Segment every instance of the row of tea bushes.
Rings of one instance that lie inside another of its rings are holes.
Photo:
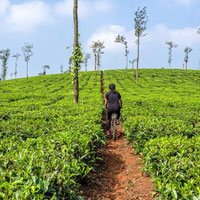
[[[135,70],[129,70],[127,77],[124,70],[106,71],[104,75],[105,79],[105,85],[108,91],[108,85],[112,83],[116,84],[116,88],[121,94],[123,100],[122,119],[128,140],[132,143],[137,153],[143,154],[145,158],[145,163],[146,171],[153,176],[157,186],[155,193],[160,194],[158,198],[163,199],[200,199],[199,165],[200,155],[199,143],[200,123],[200,92],[199,88],[200,80],[200,72],[190,70],[186,71],[182,70],[148,69],[140,69],[139,85],[135,84]]]
[[[78,191],[80,184],[80,180],[86,177],[94,165],[96,160],[96,151],[104,142],[104,136],[101,125],[102,109],[103,111],[100,87],[100,72],[98,75],[98,81],[95,81],[93,72],[80,73],[80,100],[79,104],[73,104],[71,78],[70,74],[50,75],[30,78],[28,82],[24,79],[20,79],[0,82],[0,120],[0,178],[0,199],[7,200],[29,200],[50,199],[54,200],[59,199],[78,199]]]

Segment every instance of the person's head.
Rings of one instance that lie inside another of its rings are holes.
[[[114,84],[110,84],[109,87],[109,88],[113,93],[115,90],[115,85]]]

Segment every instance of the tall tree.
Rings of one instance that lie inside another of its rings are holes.
[[[12,80],[13,74],[12,72],[10,75]]]
[[[128,63],[128,53],[129,55],[128,46],[128,42],[127,42],[125,37],[124,36],[119,34],[116,38],[115,41],[116,43],[120,43],[124,45],[125,49],[126,64],[126,68],[125,66],[126,71],[126,75],[127,75]]]
[[[95,63],[94,65],[95,75],[95,80],[97,75],[97,73],[96,75],[97,65],[97,52],[98,46],[98,42],[94,42],[93,40],[93,43],[91,47],[93,51]]]
[[[101,48],[98,49],[97,58],[97,70],[100,70],[101,64],[101,55],[105,53],[101,50],[103,49]],[[104,49],[104,46],[103,47]]]
[[[7,50],[1,50],[0,53],[0,58],[2,61],[2,75],[1,75],[3,80],[6,80],[7,70],[8,66],[7,68],[7,64],[10,54],[10,49],[5,49]]]
[[[179,46],[171,41],[167,41],[166,43],[168,46],[169,53],[168,51],[169,58],[168,56],[169,69],[171,67],[172,57],[172,48],[176,48]]]
[[[79,45],[78,38],[79,33],[78,32],[78,0],[74,0],[73,12],[74,28],[74,50],[75,56],[74,54],[75,58],[77,56],[76,53],[77,49]],[[78,63],[75,62],[74,68],[73,69],[74,75],[73,79],[74,83],[74,102],[77,103],[78,103],[79,97],[79,87],[78,70]]]
[[[15,54],[11,57],[14,57],[15,59],[15,70],[14,75],[15,73],[15,80],[17,75],[17,70],[18,60],[21,55],[22,54],[17,54],[19,53]]]
[[[97,67],[99,68],[101,64],[101,59],[100,61],[101,55],[101,54],[105,53],[101,50],[105,48],[104,43],[105,42],[102,42],[98,40],[99,41],[93,41],[93,43],[91,47],[92,48],[95,60],[95,80],[97,76]]]
[[[130,60],[129,62],[132,66],[132,69],[134,69],[134,64],[136,61],[136,59],[132,59],[134,60]]]
[[[139,65],[140,49],[140,38],[145,36],[146,35],[145,32],[147,28],[146,23],[147,25],[148,19],[148,17],[146,11],[146,7],[142,8],[142,10],[139,6],[136,12],[135,11],[135,16],[134,20],[135,24],[135,35],[137,38],[136,42],[137,46],[137,55],[136,72],[136,83],[138,83],[139,75]]]
[[[28,68],[30,59],[33,54],[32,50],[33,46],[34,45],[28,44],[25,43],[24,47],[22,47],[22,50],[24,55],[24,59],[26,63],[26,75],[28,81]]]
[[[186,65],[185,66],[187,70],[187,66],[189,59],[189,53],[192,52],[192,48],[188,47],[186,47],[184,51],[185,53],[185,55],[184,60]]]
[[[199,35],[200,33],[200,27],[197,32]]]
[[[81,47],[81,45],[78,40],[79,35],[78,30],[78,0],[74,0],[73,11],[74,29],[74,49],[72,55],[70,59],[72,62],[71,72],[73,77],[73,81],[74,91],[73,89],[74,95],[74,103],[78,103],[79,97],[79,78],[78,74],[80,69],[81,69],[81,64],[83,61],[83,55]]]
[[[87,71],[88,61],[91,57],[92,56],[88,53],[87,53],[84,58],[85,67],[85,71]]]
[[[46,75],[46,70],[51,68],[50,67],[49,65],[44,65],[43,67],[42,65],[43,71],[42,75]]]

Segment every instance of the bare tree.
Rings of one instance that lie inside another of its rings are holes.
[[[92,56],[88,53],[87,53],[84,58],[85,67],[85,71],[87,71],[88,61],[91,57]]]
[[[185,55],[184,60],[186,65],[185,66],[187,70],[187,66],[189,59],[189,53],[192,52],[192,48],[188,47],[186,47],[184,51],[185,53]]]
[[[93,51],[95,62],[95,67],[94,65],[95,71],[95,80],[96,78],[97,63],[97,54],[98,42],[93,42],[92,46],[91,47]]]
[[[200,33],[200,27],[197,32],[199,35]]]
[[[97,70],[100,70],[101,62],[101,54],[103,54],[103,52],[101,52],[97,54]]]
[[[136,42],[137,46],[137,56],[136,73],[136,83],[138,83],[139,75],[139,65],[140,49],[140,38],[145,36],[146,35],[145,32],[147,28],[146,25],[148,21],[148,17],[146,11],[146,7],[142,8],[142,10],[139,6],[136,12],[135,11],[135,16],[134,20],[135,24],[135,35],[137,38]]]
[[[105,53],[101,50],[105,48],[104,43],[105,42],[102,42],[98,40],[99,41],[94,41],[91,47],[92,48],[95,59],[95,78],[96,80],[97,72],[96,74],[97,68],[98,66],[98,69],[101,65],[101,62],[100,57],[101,59],[101,54]]]
[[[33,46],[34,45],[28,44],[25,43],[24,47],[22,47],[22,50],[24,55],[24,59],[26,63],[26,75],[28,81],[28,69],[29,61],[31,57],[33,54],[32,50]]]
[[[169,69],[171,67],[172,57],[172,48],[177,48],[178,46],[179,45],[175,44],[171,41],[167,41],[166,43],[168,46],[169,53],[168,51],[169,58],[168,56]]]
[[[43,67],[42,65],[43,71],[42,75],[46,75],[46,69],[50,69],[50,66],[48,65],[44,65]]]
[[[136,61],[136,59],[132,59],[134,60],[130,60],[129,62],[132,66],[132,69],[134,69],[134,64]]]
[[[10,49],[5,49],[7,50],[1,50],[0,53],[0,58],[2,61],[2,75],[1,75],[3,80],[6,80],[7,70],[8,66],[7,68],[7,64],[10,54]]]
[[[124,36],[119,34],[116,38],[115,41],[116,43],[120,43],[124,45],[125,46],[125,50],[126,64],[126,69],[125,67],[126,71],[126,75],[127,75],[128,63],[128,53],[129,55],[128,46],[128,42],[127,42],[125,37]]]
[[[15,70],[14,75],[15,73],[15,80],[17,75],[17,70],[18,60],[21,55],[22,54],[17,54],[19,53],[15,54],[11,57],[14,57],[15,59]]]

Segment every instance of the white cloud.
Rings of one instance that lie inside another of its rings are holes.
[[[52,17],[51,7],[47,4],[46,4],[42,1],[39,0],[27,2],[20,4],[13,4],[8,0],[0,0],[0,19],[1,23],[0,24],[1,28],[5,31],[17,32],[24,33],[29,32],[33,30],[39,26],[39,25],[48,23],[53,21],[53,15]]]
[[[9,8],[10,2],[7,0],[0,0],[0,17],[5,14],[8,8]]]
[[[32,2],[27,2],[22,4],[16,5],[11,5],[9,9],[8,15],[5,20],[5,23],[8,28],[13,31],[23,32],[27,32],[31,31],[35,28],[42,24],[51,22],[53,19],[51,14],[51,10],[49,6],[42,1],[30,1]]]
[[[93,41],[98,41],[96,40],[104,41],[105,47],[107,51],[110,51],[119,50],[121,47],[122,46],[114,42],[118,34],[126,34],[125,28],[121,26],[117,25],[107,25],[109,26],[100,27],[97,31],[92,34],[87,43],[87,46],[90,47]]]
[[[113,5],[110,0],[95,0],[91,1],[87,0],[80,0],[78,6],[79,11],[79,15],[81,18],[87,16],[91,14],[95,14],[97,12],[108,12],[113,9]],[[58,2],[55,6],[55,13],[63,17],[72,17],[73,15],[73,0],[65,0],[61,2]]]
[[[108,12],[113,9],[113,3],[112,5],[111,1],[107,0],[97,0],[95,3],[94,8],[95,6],[95,10],[102,12]]]
[[[197,2],[197,0],[158,0],[162,3],[168,4],[174,6],[174,3],[181,4],[179,5],[187,6],[192,5],[192,4]]]
[[[141,38],[141,44],[145,46],[153,46],[157,45],[162,46],[160,47],[165,46],[165,42],[170,40],[171,41],[175,42],[179,47],[183,48],[187,46],[192,46],[198,43],[200,43],[200,37],[197,33],[197,28],[189,27],[184,28],[180,29],[169,29],[167,26],[163,25],[157,25],[150,30],[149,30],[147,35],[143,38]],[[99,28],[92,34],[87,43],[87,47],[91,46],[92,42],[92,41],[96,41],[99,40],[104,41],[106,50],[109,51],[119,51],[123,46],[114,42],[117,35],[121,34],[125,36],[128,42],[129,49],[135,49],[136,47],[136,43],[135,45],[136,38],[134,34],[134,30],[126,31],[124,27],[123,26],[115,25],[107,25],[109,26],[104,26]]]
[[[13,4],[8,0],[0,0],[0,18],[1,24],[0,22],[1,29],[4,29],[6,31],[11,31],[23,33],[27,33],[32,31],[41,25],[50,23],[54,21],[58,20],[58,16],[65,17],[72,17],[73,13],[73,0],[67,0],[59,1],[51,6],[49,3],[45,3],[44,0],[34,0],[26,2],[19,4]],[[79,14],[80,18],[93,14],[99,13],[106,12],[110,11],[113,7],[111,0],[79,0]]]
[[[158,25],[153,28],[153,29],[149,31],[149,33],[144,40],[145,42],[152,43],[157,43],[161,45],[165,45],[165,42],[170,40],[176,43],[179,47],[183,47],[195,45],[196,43],[200,43],[200,38],[198,34],[197,33],[197,28],[189,27],[187,27],[179,29],[170,29],[164,25]]]
[[[62,2],[58,2],[55,6],[55,13],[63,17],[72,17],[73,15],[73,0],[66,0]],[[79,1],[78,7],[79,11],[79,15],[82,17],[86,15],[88,11],[87,10],[87,2],[85,1]]]
[[[177,2],[187,6],[188,5],[189,5],[195,1],[196,0],[176,0]]]

